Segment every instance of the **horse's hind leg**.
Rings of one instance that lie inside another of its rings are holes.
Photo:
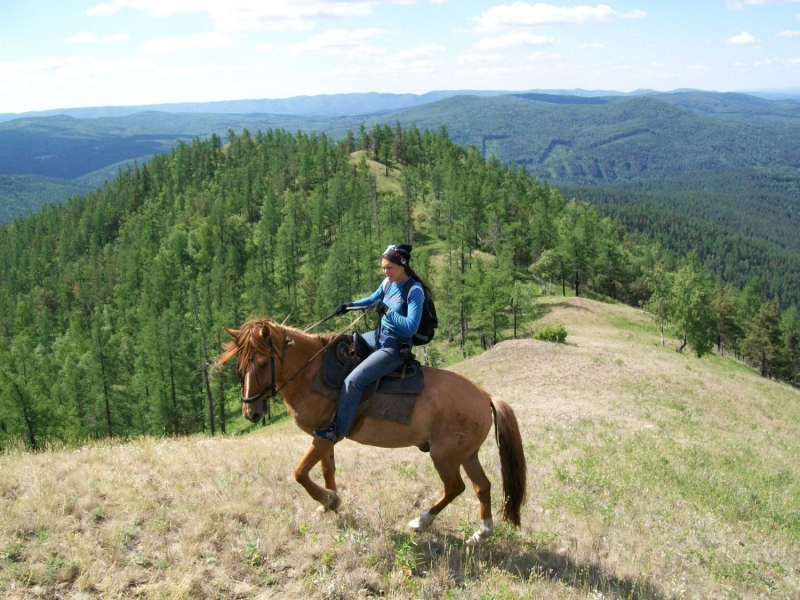
[[[432,454],[432,458],[435,467],[444,485],[444,494],[430,509],[415,519],[409,522],[408,526],[412,529],[419,532],[424,531],[428,528],[436,517],[448,504],[465,490],[465,485],[461,476],[459,460],[451,457],[441,458]]]
[[[491,505],[491,484],[485,473],[479,460],[478,451],[466,459],[463,464],[465,471],[472,482],[474,490],[480,502],[481,524],[480,528],[466,543],[470,545],[477,545],[486,538],[492,535],[494,530],[493,523]]]
[[[315,437],[311,445],[302,459],[295,469],[295,478],[306,490],[311,497],[320,503],[322,511],[338,510],[340,499],[335,489],[334,473],[335,469],[333,444]],[[333,486],[331,489],[325,489],[316,484],[310,477],[310,472],[316,464],[322,460],[323,477],[326,481],[326,486],[330,487],[331,481]]]

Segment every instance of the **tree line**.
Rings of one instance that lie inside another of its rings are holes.
[[[563,292],[600,294],[635,305],[652,300],[654,289],[649,277],[660,264],[671,272],[674,266],[654,244],[629,236],[622,227],[587,204],[570,201],[520,168],[484,159],[476,149],[453,145],[446,132],[376,124],[335,141],[324,135],[269,130],[179,143],[171,152],[124,171],[102,188],[1,227],[0,240],[0,440],[20,439],[33,448],[58,440],[225,431],[238,408],[238,384],[234,373],[214,374],[209,370],[222,342],[222,327],[235,327],[248,318],[264,314],[302,327],[330,314],[336,303],[371,293],[380,281],[379,256],[388,243],[414,243],[414,270],[432,281],[441,324],[436,339],[452,342],[464,355],[520,333],[533,313],[529,287],[533,276],[541,283],[557,282]],[[378,160],[395,185],[383,186],[369,163]],[[736,350],[744,357],[753,354],[743,342]],[[767,369],[764,374],[784,377],[784,372]]]

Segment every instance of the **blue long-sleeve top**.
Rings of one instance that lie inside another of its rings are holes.
[[[363,308],[369,306],[378,299],[383,299],[383,301],[390,310],[382,316],[379,337],[379,342],[382,346],[387,336],[394,337],[402,343],[410,343],[411,338],[417,332],[421,320],[424,298],[424,292],[422,286],[418,281],[408,278],[403,284],[399,285],[391,282],[386,289],[387,277],[370,296],[352,302],[353,306]],[[404,306],[402,295],[402,288],[407,285],[411,286],[407,295],[407,301]]]

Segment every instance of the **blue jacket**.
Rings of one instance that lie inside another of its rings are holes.
[[[370,296],[354,301],[353,306],[364,308],[370,305],[377,299],[382,299],[391,310],[386,313],[381,320],[381,330],[379,336],[379,342],[381,347],[387,336],[394,337],[402,343],[410,343],[412,337],[417,331],[421,320],[424,298],[424,292],[422,286],[419,282],[409,278],[402,285],[390,284],[384,295],[384,288],[388,279],[383,280],[376,290]],[[402,288],[407,285],[411,286],[407,295],[407,303],[405,307],[402,299]]]

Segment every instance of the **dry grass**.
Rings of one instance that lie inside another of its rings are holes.
[[[530,499],[519,532],[501,525],[492,541],[472,552],[463,543],[478,525],[477,500],[468,492],[450,506],[426,535],[409,534],[404,525],[439,496],[440,484],[427,456],[415,449],[388,451],[344,443],[337,447],[338,472],[344,503],[338,515],[317,516],[314,505],[291,475],[309,440],[288,421],[243,437],[142,440],[120,445],[100,444],[72,451],[10,452],[0,457],[0,590],[3,598],[462,598],[489,599],[532,598],[800,598],[800,466],[800,394],[789,387],[764,380],[747,369],[719,357],[700,360],[660,348],[657,333],[643,314],[629,308],[570,298],[553,298],[545,321],[564,324],[570,334],[565,345],[526,340],[504,342],[490,352],[454,367],[512,403],[519,417],[528,454]],[[500,476],[496,449],[490,440],[481,452],[497,505]]]
[[[391,191],[401,195],[401,186],[400,179],[401,169],[393,167],[389,169],[389,173],[388,178],[386,172],[386,165],[370,158],[366,158],[366,163],[369,168],[371,174],[375,177],[377,190],[382,193]],[[351,154],[351,162],[358,164],[363,156],[366,154],[362,149]]]

